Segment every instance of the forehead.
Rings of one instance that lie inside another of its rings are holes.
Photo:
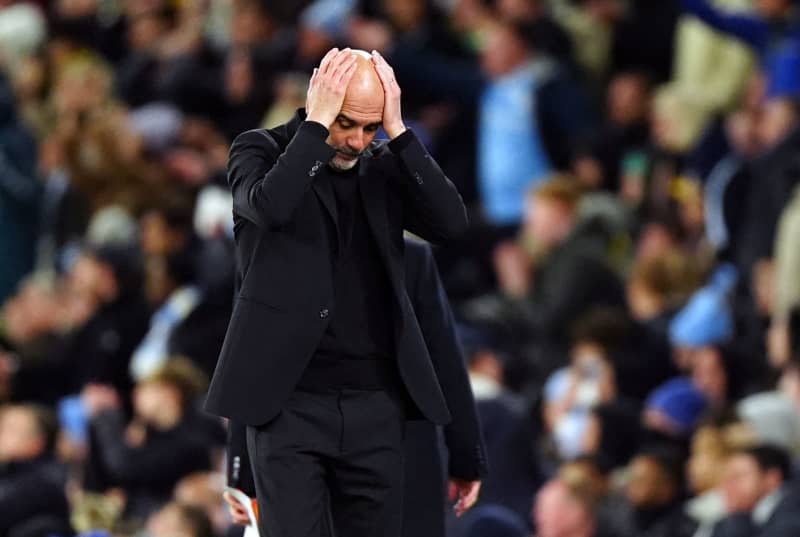
[[[382,122],[383,112],[383,99],[367,98],[356,99],[345,99],[341,108],[340,114],[357,123],[365,125]]]

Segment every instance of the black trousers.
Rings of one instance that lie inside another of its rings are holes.
[[[339,388],[313,391],[296,390],[286,402],[278,416],[264,425],[247,428],[247,440],[260,513],[259,526],[261,537],[319,537],[323,530],[323,519],[328,516],[328,501],[333,528],[337,537],[401,537],[402,496],[404,468],[403,444],[405,433],[405,417],[401,398],[391,391]]]

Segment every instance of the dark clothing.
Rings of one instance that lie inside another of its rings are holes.
[[[225,340],[205,404],[209,411],[251,425],[263,424],[277,415],[316,351],[338,305],[334,297],[333,267],[339,240],[325,221],[329,219],[338,227],[338,211],[326,164],[336,153],[325,141],[329,131],[318,123],[304,122],[302,110],[288,123],[275,129],[250,131],[240,135],[231,147],[228,178],[233,194],[234,227],[240,286]],[[451,418],[403,281],[403,227],[428,240],[441,241],[457,235],[466,229],[466,212],[458,193],[410,130],[390,142],[376,141],[359,157],[358,180],[365,213],[392,291],[390,312],[396,344],[395,358],[406,390],[422,415],[439,424]]]
[[[480,428],[461,350],[456,336],[454,322],[436,268],[431,249],[422,242],[407,240],[405,256],[406,285],[437,372],[448,407],[454,409],[452,422],[444,427],[445,446],[449,456],[447,474],[465,479],[479,479],[487,474],[485,449],[481,437]],[[410,537],[444,535],[444,466],[439,451],[439,432],[433,424],[423,421],[407,421],[404,452],[406,459],[405,467],[403,513],[403,536]],[[252,496],[255,492],[245,438],[245,427],[235,422],[230,423],[228,454],[229,484]]]
[[[102,491],[114,486],[123,487],[128,497],[126,516],[142,520],[170,499],[175,485],[180,479],[194,472],[211,469],[211,454],[210,425],[203,417],[192,414],[187,415],[172,429],[161,431],[148,427],[145,440],[140,446],[132,446],[127,443],[125,434],[126,424],[122,412],[110,410],[98,415],[92,419],[90,437],[90,465],[87,471],[87,489]]]
[[[751,513],[739,513],[731,515],[720,521],[714,528],[712,537],[792,537],[800,534],[800,495],[797,490],[787,488],[785,496],[779,502],[765,522],[761,524],[756,523]]]
[[[295,390],[285,402],[278,416],[264,425],[247,427],[247,444],[251,459],[259,510],[259,530],[264,537],[319,537],[324,519],[326,496],[330,503],[333,526],[337,535],[357,537],[399,537],[401,533],[403,463],[403,443],[405,420],[402,401],[388,391],[335,388],[324,392],[314,393]]]
[[[0,464],[0,536],[22,536],[29,537],[55,534],[62,535],[73,535],[69,521],[69,508],[65,492],[67,473],[65,467],[47,456],[29,461]]]
[[[601,510],[600,526],[608,529],[610,534],[622,537],[691,537],[697,529],[697,524],[686,515],[680,502],[656,508],[644,509],[635,509],[623,498],[618,498],[616,503],[613,499]]]
[[[0,229],[0,257],[3,261],[0,267],[0,303],[4,302],[15,290],[18,283],[33,267],[38,211],[41,192],[40,184],[36,176],[36,166],[37,160],[36,141],[19,120],[16,115],[12,88],[4,76],[0,75],[0,219],[3,223]]]
[[[331,320],[321,340],[312,365],[316,357],[391,360],[393,355],[392,318],[386,313],[391,311],[391,287],[385,272],[381,266],[380,252],[369,230],[369,224],[362,205],[357,198],[359,194],[357,169],[343,173],[331,174],[331,178],[323,178],[331,181],[336,199],[340,237],[339,255],[335,262],[333,284],[335,307],[331,312]]]

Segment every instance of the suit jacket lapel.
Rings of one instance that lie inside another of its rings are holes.
[[[312,188],[326,210],[334,225],[334,235],[336,240],[339,241],[338,216],[337,205],[333,190],[332,179],[327,171],[321,166],[319,171],[312,184]]]

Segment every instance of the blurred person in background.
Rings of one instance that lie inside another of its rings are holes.
[[[33,137],[17,116],[13,91],[8,80],[4,74],[0,73],[0,218],[4,222],[0,236],[0,257],[4,260],[0,275],[0,303],[4,302],[15,290],[18,283],[33,267],[36,230],[36,218],[39,205],[41,188],[36,171],[37,150]]]
[[[213,526],[205,512],[199,507],[184,504],[173,500],[162,507],[148,518],[144,530],[135,534],[136,537],[215,537]]]
[[[127,422],[119,395],[112,387],[98,384],[88,385],[80,394],[91,419],[89,460],[85,484],[87,489],[101,492],[113,487],[122,487],[127,499],[124,516],[128,520],[140,520],[152,513],[171,496],[174,488],[180,479],[195,472],[211,469],[216,463],[212,447],[224,444],[224,434],[219,424],[199,412],[195,406],[198,397],[203,394],[208,380],[186,359],[172,359],[158,370],[138,383],[133,392],[133,418]]]
[[[792,475],[790,459],[784,450],[765,444],[735,452],[727,461],[722,484],[723,497],[729,516],[718,523],[714,528],[713,537],[753,536],[786,537],[797,534],[800,529],[800,515],[798,511],[798,496],[790,482]]]
[[[666,449],[651,448],[636,455],[627,467],[627,482],[618,509],[609,508],[607,512],[612,520],[608,521],[614,533],[621,536],[638,537],[691,537],[696,529],[694,522],[685,515],[682,508],[683,496],[682,485],[683,481],[682,462],[680,456]]]
[[[532,511],[536,537],[601,537],[605,535],[603,529],[598,527],[598,522],[594,512],[597,500],[589,491],[567,484],[559,479],[553,479],[544,485],[538,492]]]
[[[55,534],[64,536],[73,535],[69,520],[69,506],[66,496],[67,470],[56,460],[55,447],[58,430],[58,424],[54,415],[48,408],[30,404],[0,405],[0,533],[10,537],[42,537]]]

